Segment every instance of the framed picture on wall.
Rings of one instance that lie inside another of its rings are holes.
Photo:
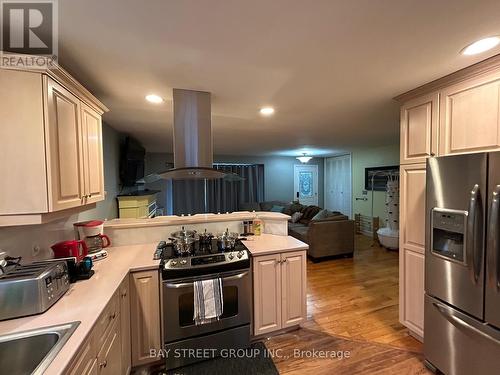
[[[365,190],[372,191],[372,177],[373,179],[374,191],[385,191],[387,183],[388,178],[386,173],[395,172],[399,172],[399,166],[383,166],[381,167],[373,167],[365,168]]]

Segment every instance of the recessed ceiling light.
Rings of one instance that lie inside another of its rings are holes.
[[[495,47],[500,44],[500,37],[496,36],[481,39],[471,44],[464,48],[461,52],[464,55],[473,55],[481,53],[491,49]]]
[[[273,107],[262,107],[260,110],[260,114],[264,116],[269,116],[273,114],[274,114],[275,111]]]
[[[164,101],[163,98],[155,94],[150,94],[145,97],[147,101],[152,102],[150,103],[158,104],[163,102]]]

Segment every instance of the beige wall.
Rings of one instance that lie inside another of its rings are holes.
[[[366,195],[362,194],[365,185],[364,178],[365,168],[383,166],[399,165],[399,160],[400,152],[398,143],[393,145],[370,148],[362,148],[352,150],[352,179],[353,201],[353,214],[360,213],[369,216],[371,215],[371,191]],[[374,216],[378,216],[382,219],[385,219],[385,192],[376,192],[374,194]],[[356,197],[367,197],[367,201],[356,200]],[[380,225],[383,226],[383,221]]]

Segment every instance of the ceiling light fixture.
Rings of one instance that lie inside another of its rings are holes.
[[[158,104],[162,103],[164,100],[163,98],[155,94],[150,94],[145,97],[145,99],[151,103]]]
[[[303,153],[303,156],[296,157],[296,159],[300,161],[302,163],[308,163],[312,158],[311,156],[307,156],[307,154],[305,153]]]
[[[260,114],[264,116],[269,116],[273,114],[274,114],[275,111],[273,107],[264,107],[260,109]]]
[[[481,39],[465,47],[461,52],[464,55],[475,55],[489,50],[495,47],[500,44],[500,37],[497,36],[487,37],[488,38]]]

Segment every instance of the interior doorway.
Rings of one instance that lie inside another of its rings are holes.
[[[325,171],[324,176],[325,190],[325,208],[332,211],[338,211],[352,218],[352,170],[351,155],[347,154],[328,158],[325,158],[324,165]]]

